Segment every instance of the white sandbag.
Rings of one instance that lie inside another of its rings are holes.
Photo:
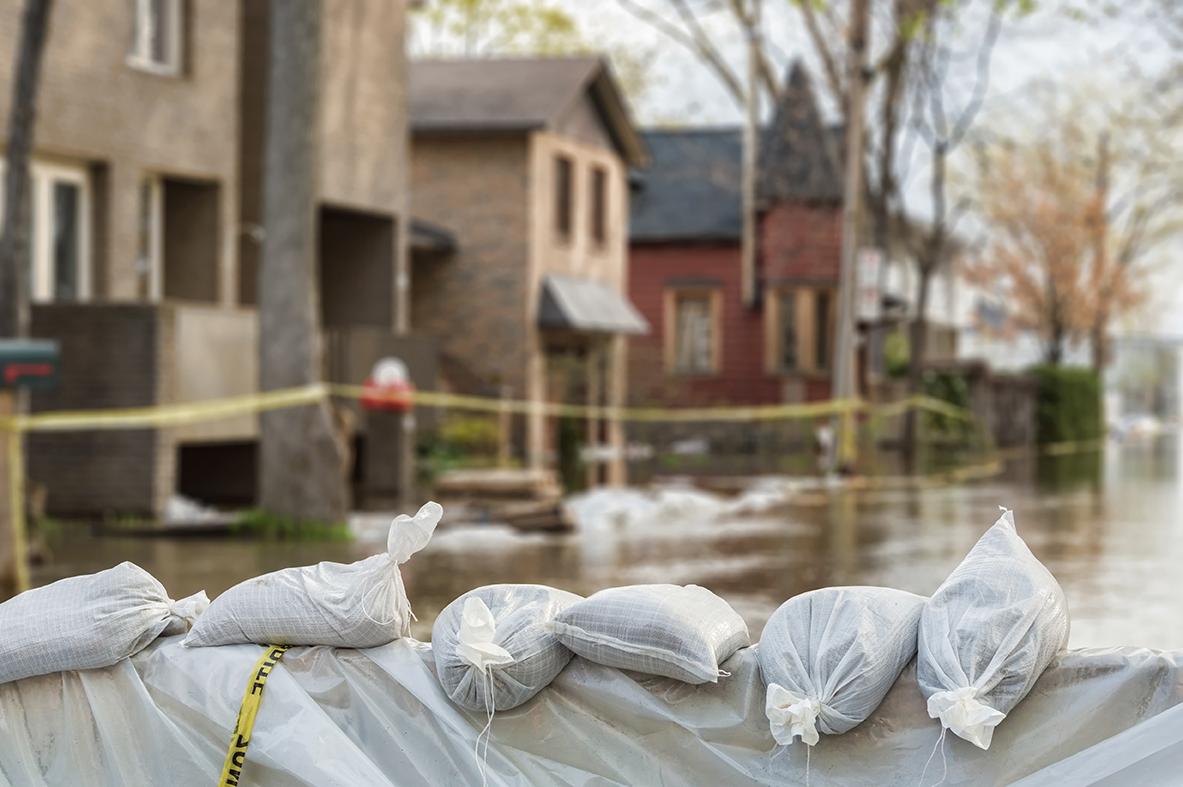
[[[1058,583],[1017,534],[1012,512],[1003,508],[1003,513],[923,607],[918,635],[917,679],[932,718],[939,718],[943,727],[984,750],[989,747],[994,729],[1025,696],[1055,656],[1066,648],[1070,624],[1066,598]]]
[[[284,569],[244,581],[217,597],[183,642],[192,647],[243,643],[333,646],[355,648],[375,647],[408,635],[412,616],[399,566],[427,544],[443,513],[438,503],[427,502],[415,516],[400,515],[391,523],[386,552],[351,564],[323,562],[316,565]]]
[[[511,709],[524,703],[549,684],[567,664],[573,654],[554,636],[552,623],[557,612],[583,599],[577,595],[545,586],[525,584],[504,584],[483,587],[468,592],[453,601],[441,612],[432,628],[432,645],[438,680],[451,700],[468,709],[489,712]]]
[[[719,666],[736,651],[751,644],[746,622],[725,601],[706,589],[696,585],[683,586],[655,584],[613,588],[601,591],[559,613],[554,622],[555,634],[562,643],[576,654],[596,663],[629,670],[674,678],[692,684],[713,683],[726,674]]]
[[[176,602],[170,599],[160,582],[136,564],[125,562],[99,573],[63,579],[22,593],[0,605],[0,683],[56,672],[108,667],[139,652],[161,634],[183,634],[209,604],[204,591]]]
[[[911,593],[882,587],[832,587],[805,593],[786,601],[769,617],[757,649],[757,657],[767,690],[765,710],[774,740],[788,746],[796,736],[812,747],[819,741],[819,731],[831,735],[844,733],[861,723],[876,709],[916,653],[918,624],[925,598]]]

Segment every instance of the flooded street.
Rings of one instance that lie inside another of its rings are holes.
[[[1072,646],[1138,645],[1166,649],[1183,649],[1183,603],[1178,576],[1183,562],[1183,460],[1178,439],[1165,439],[1137,445],[1111,446],[1105,454],[1013,461],[998,478],[968,485],[917,489],[829,490],[772,483],[731,501],[691,489],[604,491],[575,498],[571,505],[580,523],[579,533],[566,536],[521,535],[500,526],[446,527],[403,570],[418,622],[415,633],[426,639],[437,612],[460,593],[480,585],[503,582],[543,583],[585,594],[607,586],[653,582],[698,583],[720,593],[748,619],[754,639],[775,606],[796,593],[829,585],[869,584],[891,586],[923,594],[931,593],[997,516],[999,504],[1014,508],[1019,531],[1064,586],[1072,612]],[[37,584],[131,560],[155,574],[176,598],[205,588],[211,597],[243,579],[283,567],[325,560],[350,561],[382,549],[385,538],[385,519],[364,520],[354,543],[262,542],[233,539],[138,539],[92,536],[85,528],[65,528],[50,539],[51,560],[34,569]]]

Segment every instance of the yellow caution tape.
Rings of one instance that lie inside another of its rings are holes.
[[[315,403],[324,400],[328,394],[327,386],[319,383],[307,386],[199,402],[165,404],[136,408],[84,411],[46,412],[0,419],[0,431],[62,431],[122,429],[176,426],[245,415],[272,410]]]
[[[270,646],[254,665],[248,681],[218,785],[220,787],[238,787],[240,782],[255,721],[260,705],[265,685],[273,669],[279,662],[290,646]]]
[[[769,405],[695,407],[685,408],[596,406],[528,400],[514,400],[431,391],[413,391],[409,397],[413,406],[497,413],[523,414],[633,422],[750,422],[818,418],[868,411],[880,416],[894,416],[911,409],[919,409],[967,420],[974,420],[972,412],[930,397],[916,396],[886,405],[871,405],[857,398]],[[316,403],[330,396],[360,400],[366,389],[356,385],[316,383],[306,386],[213,400],[108,410],[46,412],[0,418],[0,431],[29,432],[104,430],[179,426]]]

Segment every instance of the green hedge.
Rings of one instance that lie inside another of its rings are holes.
[[[926,370],[923,375],[923,387],[925,395],[948,403],[964,410],[971,410],[971,404],[968,383],[964,373],[958,371]],[[924,420],[928,436],[959,440],[969,440],[973,435],[973,424],[965,420],[934,412],[924,412]]]
[[[1036,411],[1036,438],[1039,443],[1050,443],[1078,440],[1095,440],[1103,435],[1103,426],[1101,387],[1099,375],[1091,369],[1076,367],[1038,366],[1030,369],[1038,384]]]

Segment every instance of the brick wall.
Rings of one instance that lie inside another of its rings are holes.
[[[841,207],[833,204],[779,203],[769,208],[762,216],[760,224],[760,265],[764,282],[787,280],[815,282],[838,282],[841,251]]]
[[[156,403],[160,368],[160,324],[155,307],[144,305],[41,305],[32,309],[32,334],[59,340],[61,347],[60,384],[56,390],[34,393],[30,400],[32,412],[144,406]],[[159,443],[157,429],[64,433],[31,433],[27,444],[29,481],[47,489],[47,513],[62,516],[93,516],[108,512],[153,514],[163,502],[161,473],[171,471],[172,460],[157,462]],[[166,489],[171,491],[171,478]]]
[[[532,326],[527,324],[527,284],[529,249],[527,139],[523,136],[491,136],[483,137],[414,137],[412,160],[414,216],[452,229],[457,239],[457,252],[442,259],[423,259],[415,265],[411,329],[437,338],[446,361],[463,366],[467,379],[480,387],[479,393],[495,392],[502,383],[511,387],[517,397],[525,394],[526,346]]]

